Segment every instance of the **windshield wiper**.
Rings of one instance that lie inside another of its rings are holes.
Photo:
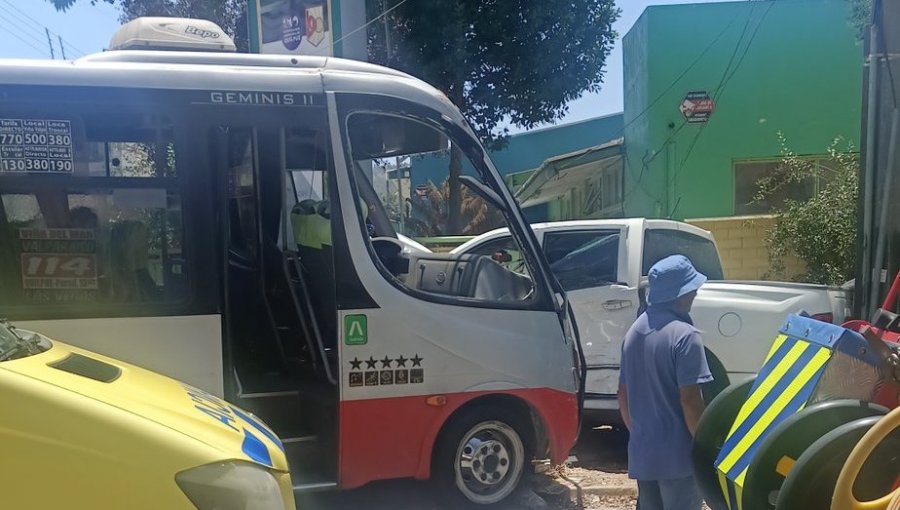
[[[43,351],[41,347],[41,337],[35,333],[31,333],[27,338],[18,331],[8,320],[0,318],[0,327],[4,328],[13,338],[16,344],[10,348],[0,353],[0,362],[1,362],[37,354]]]

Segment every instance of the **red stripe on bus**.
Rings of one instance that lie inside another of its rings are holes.
[[[567,458],[577,436],[577,399],[575,394],[551,389],[528,389],[440,394],[446,398],[446,405],[435,407],[427,404],[425,400],[434,395],[347,401],[340,402],[340,486],[347,489],[356,488],[372,481],[399,478],[426,479],[430,477],[432,450],[437,436],[450,415],[468,402],[481,397],[500,394],[518,397],[530,405],[541,417],[549,445],[551,462],[560,463]]]

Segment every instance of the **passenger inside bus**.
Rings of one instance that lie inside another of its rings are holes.
[[[68,224],[69,228],[80,229],[85,229],[96,230],[98,228],[99,222],[97,214],[90,208],[85,206],[78,206],[71,209],[68,214]]]
[[[149,259],[148,254],[149,248],[147,226],[141,221],[127,220],[115,223],[112,227],[110,235],[110,289],[109,298],[118,301],[155,301],[159,299],[159,290],[149,271]]]

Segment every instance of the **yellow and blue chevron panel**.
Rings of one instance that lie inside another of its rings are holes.
[[[818,382],[839,340],[847,330],[802,316],[790,315],[775,340],[747,398],[733,423],[715,463],[724,497],[731,510],[741,510],[741,492],[748,467],[761,443],[776,426],[790,416],[802,410],[813,396]]]

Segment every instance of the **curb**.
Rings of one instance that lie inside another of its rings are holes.
[[[582,487],[571,481],[557,478],[556,482],[568,490],[568,496],[571,501],[575,503],[579,503],[579,499],[583,499],[584,495],[592,495],[600,497],[637,497],[637,489],[636,485],[632,486],[608,485],[594,485]]]
[[[581,488],[582,494],[587,494],[601,496],[637,497],[637,487],[619,486],[589,486]]]

